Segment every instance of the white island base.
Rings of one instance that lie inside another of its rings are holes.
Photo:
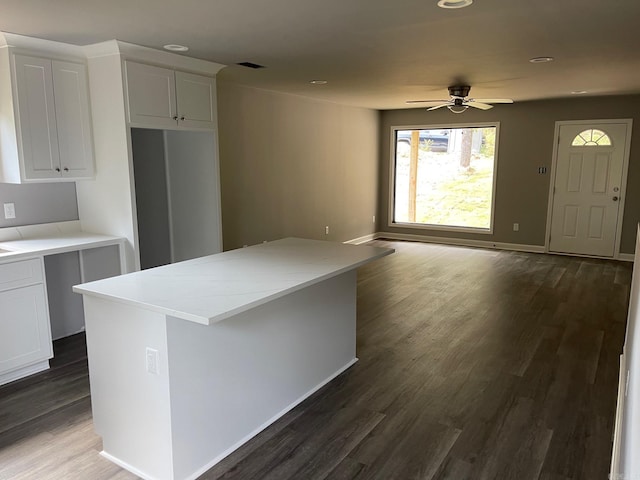
[[[124,468],[145,479],[194,479],[356,362],[356,267],[393,251],[384,249],[338,245],[338,248],[368,248],[377,252],[352,261],[350,265],[333,266],[334,276],[314,272],[315,281],[268,301],[261,299],[259,305],[207,325],[170,315],[146,306],[90,294],[84,285],[76,288],[84,297],[93,414],[96,432],[103,438],[103,455]],[[204,258],[220,258],[232,252]]]

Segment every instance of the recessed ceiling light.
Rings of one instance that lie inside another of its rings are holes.
[[[451,9],[457,9],[466,7],[472,4],[474,0],[439,0],[437,4],[440,8]]]
[[[328,83],[326,80],[313,80],[309,82],[309,83],[313,85],[324,85]]]
[[[588,93],[586,90],[574,90],[576,91],[571,91],[571,94],[576,95],[580,95]]]
[[[190,49],[186,46],[181,45],[177,44],[168,44],[163,46],[163,48],[170,51],[179,52],[185,52],[189,50]]]
[[[555,59],[552,57],[543,56],[541,57],[534,57],[530,59],[529,60],[530,63],[545,63],[553,61]]]

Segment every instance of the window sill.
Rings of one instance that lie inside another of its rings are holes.
[[[387,225],[390,227],[404,228],[420,230],[426,230],[450,232],[468,233],[488,235],[493,234],[493,228],[462,227],[454,226],[436,225],[428,224],[396,222],[391,222]]]

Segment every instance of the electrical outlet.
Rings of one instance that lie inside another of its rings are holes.
[[[325,234],[328,235],[329,233],[329,226],[326,226],[325,229]]]
[[[519,231],[519,223],[514,223],[513,226],[513,231],[515,231],[515,232]]]
[[[4,213],[5,219],[15,219],[16,217],[15,208],[15,204],[13,203],[4,203]]]
[[[154,375],[158,375],[158,351],[154,349],[147,347],[146,350],[146,368],[147,372]]]

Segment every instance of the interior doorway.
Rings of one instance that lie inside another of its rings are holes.
[[[556,123],[556,139],[553,163],[547,230],[548,250],[553,252],[613,258],[618,254],[623,215],[632,120],[569,121]]]

